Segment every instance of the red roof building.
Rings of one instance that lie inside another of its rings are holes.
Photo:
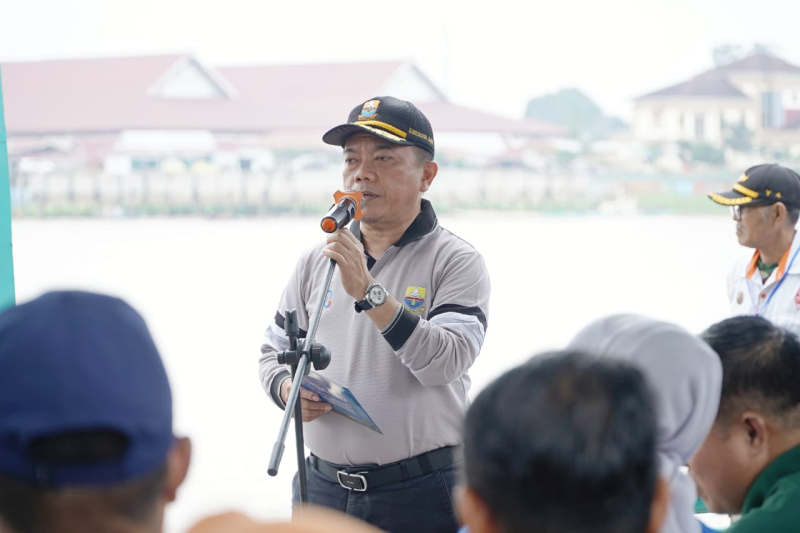
[[[354,104],[374,96],[389,94],[414,101],[432,121],[439,148],[449,133],[534,138],[564,135],[562,127],[526,119],[511,119],[450,103],[440,89],[413,63],[401,61],[295,65],[258,65],[211,68],[190,55],[153,56],[2,63],[7,128],[11,152],[24,152],[52,145],[56,139],[61,146],[72,146],[91,160],[107,151],[121,153],[159,150],[176,153],[247,147],[269,149],[325,149],[320,137],[328,128],[343,121]]]

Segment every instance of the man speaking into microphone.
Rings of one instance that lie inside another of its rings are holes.
[[[302,255],[278,305],[275,320],[267,328],[261,349],[260,376],[265,390],[279,407],[284,407],[291,385],[289,370],[277,362],[276,353],[289,347],[284,331],[284,310],[296,309],[302,338],[319,299],[330,258],[337,264],[315,337],[332,351],[331,364],[320,373],[349,388],[381,430],[381,434],[334,412],[308,390],[300,390],[306,443],[312,454],[307,458],[309,503],[338,509],[388,531],[456,531],[458,527],[452,502],[457,466],[462,454],[462,427],[471,382],[467,372],[480,352],[487,326],[490,285],[484,259],[471,245],[440,226],[431,203],[422,197],[437,176],[433,131],[427,118],[412,104],[389,96],[373,98],[354,107],[346,123],[335,127],[322,136],[325,143],[343,147],[343,189],[363,194],[361,219],[335,232]],[[299,501],[299,486],[295,478],[293,500]]]

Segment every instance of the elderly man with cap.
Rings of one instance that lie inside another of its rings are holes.
[[[800,176],[792,170],[776,164],[761,164],[748,169],[730,191],[709,194],[710,199],[720,204],[730,206],[732,216],[736,223],[736,234],[741,245],[755,250],[751,257],[744,258],[735,264],[728,278],[728,290],[733,316],[748,315],[761,316],[796,333],[800,333],[800,260],[797,256],[800,251],[800,241],[797,237],[795,226],[800,216]]]
[[[82,292],[52,292],[0,314],[0,531],[14,533],[161,532],[165,505],[173,500],[188,471],[191,449],[189,440],[173,436],[171,392],[162,361],[143,319],[133,308],[117,298]]]
[[[461,426],[468,404],[469,370],[479,353],[486,333],[490,287],[484,259],[471,245],[440,226],[431,203],[422,197],[437,176],[432,128],[427,118],[411,103],[383,95],[356,105],[346,122],[323,135],[323,142],[343,147],[343,189],[363,192],[363,219],[335,233],[302,255],[277,307],[276,317],[266,330],[260,362],[260,378],[267,393],[279,407],[284,407],[291,384],[285,367],[277,363],[276,353],[289,345],[283,330],[285,309],[297,309],[300,330],[307,330],[330,258],[338,263],[315,339],[331,348],[332,364],[321,373],[351,389],[383,433],[376,432],[334,412],[307,389],[300,390],[309,456],[307,460],[309,502],[338,509],[389,531],[455,531],[457,527],[452,495],[462,442]],[[298,483],[295,479],[294,501],[298,500]]]

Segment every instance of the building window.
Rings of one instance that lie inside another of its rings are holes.
[[[782,98],[782,93],[778,91],[762,92],[762,127],[765,129],[781,129],[785,124],[785,117]]]
[[[696,114],[695,117],[695,141],[703,141],[705,138],[705,116],[702,114]]]

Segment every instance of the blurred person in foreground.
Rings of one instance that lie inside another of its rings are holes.
[[[671,501],[660,533],[700,533],[705,526],[694,517],[694,508],[697,498],[697,490],[692,478],[682,470],[702,445],[715,420],[722,383],[722,368],[716,354],[705,342],[677,325],[636,315],[622,314],[602,318],[584,327],[567,348],[585,351],[599,357],[630,362],[642,371],[655,395],[657,435],[656,441],[660,475],[669,485]]]
[[[644,375],[629,363],[600,359],[575,350],[542,354],[502,375],[480,393],[468,411],[465,424],[465,487],[459,498],[460,513],[471,533],[657,533],[670,498],[666,484],[659,476],[656,452],[656,413]]]
[[[171,391],[162,361],[142,316],[122,300],[103,295],[77,292],[52,292],[0,313],[0,533],[28,533],[161,532],[165,505],[176,499],[176,492],[187,474],[191,451],[189,440],[173,436]]]
[[[307,506],[301,510],[295,512],[291,522],[279,522],[259,523],[238,512],[231,512],[204,519],[193,527],[188,533],[380,533],[380,530],[362,521],[330,509],[312,506]]]
[[[467,372],[480,352],[486,331],[490,288],[485,262],[479,252],[465,241],[439,225],[432,203],[422,198],[438,174],[431,123],[412,103],[389,97],[377,97],[359,104],[351,111],[347,123],[334,127],[323,136],[323,141],[343,148],[343,189],[363,192],[363,219],[337,231],[302,255],[283,293],[273,322],[268,326],[261,349],[260,376],[265,392],[283,409],[292,384],[286,367],[277,363],[276,353],[289,347],[284,330],[284,310],[297,309],[301,335],[308,330],[331,258],[337,263],[315,339],[330,348],[333,360],[321,374],[349,387],[383,433],[379,433],[338,414],[307,389],[300,390],[308,458],[308,491],[310,503],[337,509],[389,531],[455,531],[458,526],[451,496],[462,451],[462,427],[471,381]],[[295,476],[293,500],[299,502],[299,483]]]
[[[734,533],[762,532],[785,533],[800,531],[800,343],[796,335],[759,317],[733,317],[712,326],[701,335],[718,354],[723,370],[723,383],[719,409],[714,426],[700,449],[690,462],[690,472],[696,480],[701,497],[711,512],[742,515],[727,531]]]
[[[736,222],[736,234],[740,245],[755,249],[752,255],[742,258],[735,263],[729,275],[727,284],[732,316],[746,315],[761,316],[800,335],[800,257],[800,241],[797,237],[795,227],[800,216],[800,177],[794,170],[775,164],[763,164],[749,168],[733,186],[732,190],[708,195],[715,202],[730,207],[733,218]]]

